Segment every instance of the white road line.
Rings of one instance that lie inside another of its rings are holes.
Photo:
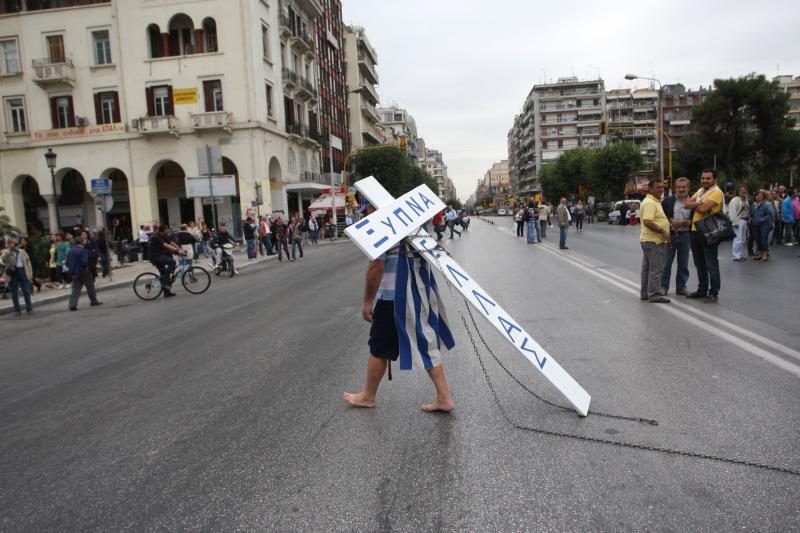
[[[718,318],[706,314],[702,314],[690,306],[673,301],[670,305],[663,305],[658,308],[680,319],[696,326],[697,322],[694,318],[686,315],[685,311],[689,311],[703,319],[711,319],[716,323],[794,357],[800,358],[800,352],[770,340],[762,336]],[[724,340],[800,378],[800,366],[775,355],[762,348],[726,332],[711,328],[704,328],[703,330]],[[557,251],[551,245],[540,245],[539,247],[548,253],[638,298],[639,294],[639,286],[634,282],[609,272],[600,272],[574,258]],[[515,235],[511,230],[503,227],[497,227],[502,231]]]

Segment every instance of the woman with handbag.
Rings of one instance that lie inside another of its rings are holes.
[[[773,227],[773,223],[775,216],[774,206],[771,201],[767,201],[765,197],[765,191],[761,190],[755,194],[754,202],[751,208],[751,226],[756,244],[758,256],[753,259],[756,261],[768,261],[769,255],[769,234]]]
[[[25,303],[26,310],[28,314],[32,314],[31,291],[31,281],[33,278],[33,270],[31,262],[27,252],[23,249],[18,247],[17,239],[11,238],[7,240],[7,247],[0,256],[0,263],[6,276],[8,283],[8,288],[11,294],[15,315],[20,316],[21,310],[18,291],[22,291]]]

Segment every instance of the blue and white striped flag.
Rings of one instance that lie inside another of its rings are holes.
[[[396,276],[394,314],[398,334],[400,369],[409,371],[412,367],[412,359],[416,356],[422,361],[425,368],[430,370],[441,363],[441,354],[456,345],[446,321],[445,309],[438,291],[437,285],[429,264],[417,253],[409,249],[405,243],[401,243]]]

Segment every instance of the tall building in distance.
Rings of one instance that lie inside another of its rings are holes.
[[[218,222],[228,222],[239,235],[242,217],[255,213],[300,211],[319,191],[321,143],[318,108],[323,99],[331,109],[329,87],[335,85],[342,118],[346,109],[343,73],[323,91],[317,85],[317,63],[322,57],[315,52],[314,33],[323,39],[326,68],[342,59],[331,53],[337,43],[341,52],[341,26],[322,20],[322,8],[317,0],[287,0],[235,2],[224,0],[183,0],[179,3],[144,0],[60,0],[56,2],[0,2],[0,46],[3,50],[1,94],[5,127],[0,135],[0,202],[19,228],[98,227],[118,228],[119,235],[131,237],[140,224],[165,223],[174,227],[189,220],[213,221],[211,200],[188,195],[186,177],[200,173],[197,150],[207,145],[219,146],[219,170],[234,177],[234,195],[216,198]],[[92,178],[110,178],[113,207],[105,212],[97,209],[91,191]],[[50,149],[57,155],[52,177],[43,155]],[[325,121],[347,141],[347,127]],[[326,9],[337,19],[338,1],[328,0]]]
[[[669,136],[673,149],[677,149],[680,145],[682,138],[691,132],[692,109],[702,103],[711,90],[701,87],[697,90],[687,90],[684,85],[679,83],[664,85],[662,91],[662,98],[663,128]],[[669,149],[665,145],[665,150]]]
[[[790,75],[779,75],[772,79],[776,81],[782,89],[790,95],[789,105],[790,109],[788,115],[795,120],[795,124],[794,128],[800,130],[800,76],[793,77]]]
[[[330,182],[330,171],[335,174],[334,178],[337,183],[341,183],[341,173],[344,160],[351,151],[349,134],[348,93],[345,64],[344,26],[342,22],[341,0],[295,0],[320,9],[323,14],[320,22],[317,26],[317,54],[319,69],[320,118],[323,140],[323,167],[326,180]],[[330,134],[342,140],[342,150],[330,147]],[[331,159],[333,166],[331,170]]]
[[[383,134],[379,132],[378,125],[381,118],[376,109],[379,99],[375,86],[378,82],[376,67],[378,62],[377,54],[369,41],[363,27],[345,27],[345,52],[347,68],[347,86],[349,90],[349,123],[352,148],[382,144],[384,140]]]
[[[444,162],[443,155],[439,150],[427,149],[426,153],[424,169],[436,180],[439,192],[439,196],[443,201],[452,198],[452,183],[448,177],[447,166]]]
[[[607,139],[609,143],[623,141],[627,141],[636,145],[643,157],[648,168],[653,169],[657,160],[658,133],[658,91],[649,88],[632,90],[626,89],[616,89],[606,91]]]
[[[420,159],[420,153],[418,143],[417,127],[414,118],[404,109],[394,106],[382,107],[377,110],[382,120],[380,126],[387,143],[396,144],[402,148],[414,161],[418,166]]]

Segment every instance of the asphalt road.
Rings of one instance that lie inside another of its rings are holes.
[[[64,302],[41,307],[33,317],[0,319],[0,531],[214,530],[330,531],[451,531],[800,530],[800,476],[747,466],[543,434],[515,428],[502,417],[459,316],[465,305],[446,288],[442,289],[458,345],[443,358],[457,408],[451,415],[428,415],[417,410],[434,392],[423,371],[394,372],[394,381],[382,383],[376,410],[351,409],[342,402],[342,391],[361,388],[366,362],[368,325],[359,318],[365,259],[352,244],[308,249],[305,262],[257,265],[233,279],[216,279],[207,294],[141,303],[128,288],[105,292],[105,306],[69,313]],[[493,225],[475,219],[469,234],[445,244],[466,270],[519,321],[593,397],[592,410],[656,419],[657,426],[593,415],[583,418],[540,402],[511,380],[483,348],[479,351],[500,404],[517,426],[732,458],[800,470],[800,339],[796,322],[758,307],[747,316],[735,303],[766,300],[796,314],[796,286],[763,280],[756,267],[797,275],[786,259],[729,274],[725,263],[720,306],[688,302],[662,307],[637,300],[638,244],[626,228],[594,227],[569,239],[570,252],[559,252],[551,244],[527,246],[512,235],[508,218]],[[476,316],[481,331],[498,358],[523,383],[550,401],[566,402],[497,332]],[[741,279],[741,295],[728,297],[728,279]]]

